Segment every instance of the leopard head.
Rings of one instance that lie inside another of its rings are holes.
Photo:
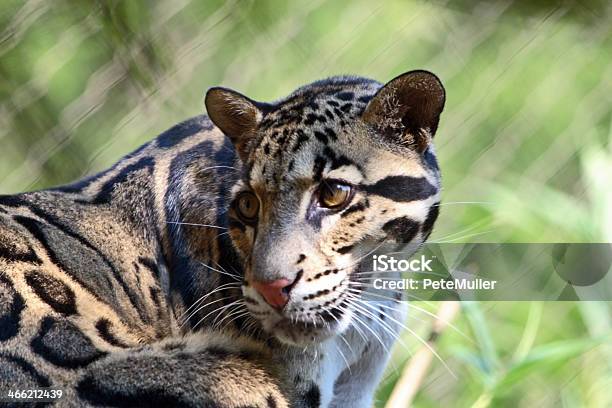
[[[211,88],[206,95],[206,107],[211,120],[232,140],[242,164],[243,175],[232,191],[232,202],[228,211],[230,237],[244,264],[243,295],[250,312],[261,324],[263,329],[285,343],[302,345],[322,340],[342,332],[352,324],[356,312],[354,300],[360,297],[364,289],[356,284],[359,265],[364,257],[383,242],[402,242],[417,248],[429,235],[437,217],[440,192],[439,171],[432,142],[445,101],[445,91],[439,79],[427,71],[412,71],[399,76],[384,85],[369,79],[357,77],[334,77],[302,87],[286,98],[273,103],[260,103],[227,88]]]

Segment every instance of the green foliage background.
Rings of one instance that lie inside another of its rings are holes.
[[[422,68],[438,73],[447,87],[448,99],[436,143],[444,178],[444,207],[432,240],[443,242],[612,242],[612,10],[607,1],[560,2],[484,1],[254,1],[177,1],[5,0],[0,3],[0,193],[11,193],[61,184],[102,169],[173,124],[203,111],[203,94],[208,87],[225,84],[261,101],[281,97],[300,85],[330,75],[353,73],[386,81],[407,70]],[[446,330],[437,348],[448,368],[437,360],[414,402],[418,407],[449,406],[612,406],[612,315],[609,303],[466,303],[454,329]],[[405,361],[421,343],[407,331],[404,341],[408,347],[398,347],[376,403],[382,407]],[[415,309],[408,325],[423,336],[432,319]],[[436,311],[436,304],[420,304],[428,310]]]

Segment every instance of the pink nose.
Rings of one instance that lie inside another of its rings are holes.
[[[282,309],[288,302],[289,298],[289,294],[292,288],[292,282],[289,280],[284,278],[269,282],[261,282],[255,281],[252,283],[254,288],[261,294],[269,305],[277,309]]]

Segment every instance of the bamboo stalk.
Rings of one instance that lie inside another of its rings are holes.
[[[413,355],[409,362],[404,368],[400,377],[396,384],[390,397],[385,406],[387,408],[403,408],[410,407],[426,375],[434,354],[432,350],[438,338],[444,330],[455,317],[460,308],[459,302],[455,301],[447,301],[442,303],[437,313],[437,317],[433,323],[427,343],[430,347],[429,348],[424,345]]]

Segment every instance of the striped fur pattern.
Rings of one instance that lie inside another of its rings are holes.
[[[424,71],[412,71],[385,84],[359,77],[334,77],[302,87],[286,98],[273,103],[259,103],[226,88],[211,88],[206,97],[208,116],[199,116],[175,126],[103,172],[73,184],[49,190],[0,197],[0,389],[56,386],[65,390],[60,406],[92,406],[321,407],[368,407],[405,313],[399,296],[367,303],[359,301],[369,289],[362,260],[380,244],[391,241],[418,247],[430,233],[437,216],[440,189],[439,174],[432,141],[444,103],[444,91],[437,77]],[[269,304],[254,283],[281,279],[291,282],[287,303],[281,310]],[[351,190],[341,208],[325,208],[320,205],[321,188],[337,181]],[[249,193],[258,207],[253,218],[245,220],[240,199]]]

